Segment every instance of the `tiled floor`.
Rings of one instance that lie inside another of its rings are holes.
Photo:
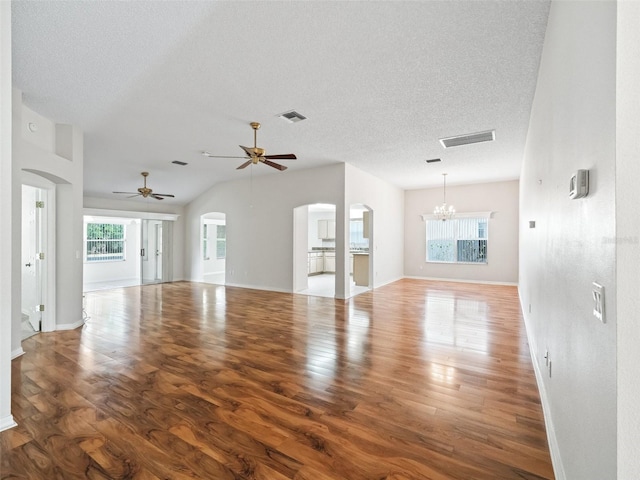
[[[83,291],[85,292],[110,289],[122,287],[135,286],[140,285],[140,281],[135,279],[125,280],[106,282],[101,282],[85,283],[83,286]]]
[[[35,331],[29,321],[29,317],[28,316],[23,314],[22,316],[21,325],[21,339],[23,340],[30,337],[31,336],[38,332]]]
[[[326,274],[308,276],[308,289],[297,292],[295,293],[307,295],[333,298],[335,295],[335,274]],[[355,296],[361,293],[368,291],[368,287],[356,286],[351,278],[350,289],[351,296]]]

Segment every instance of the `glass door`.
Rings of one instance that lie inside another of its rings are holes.
[[[171,222],[158,220],[142,220],[141,243],[142,241],[141,256],[141,270],[142,284],[151,284],[171,281],[171,271],[170,267],[171,263],[170,255],[171,249]]]

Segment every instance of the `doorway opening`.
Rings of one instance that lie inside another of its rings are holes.
[[[372,210],[368,207],[362,204],[351,204],[350,209],[349,235],[350,257],[349,262],[351,270],[350,281],[350,290],[351,296],[353,296],[373,288],[373,267]]]
[[[165,220],[93,215],[84,215],[83,291],[89,291],[167,282],[172,281],[172,234],[173,222]]]
[[[332,204],[310,204],[294,208],[294,289],[294,293],[334,298],[336,291],[336,206]]]
[[[201,247],[202,281],[205,283],[224,285],[226,278],[226,214],[219,212],[209,212],[201,216]]]

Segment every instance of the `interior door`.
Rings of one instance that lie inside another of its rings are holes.
[[[42,212],[44,205],[41,200],[42,194],[41,189],[23,184],[22,189],[22,249],[21,253],[22,261],[22,314],[27,316],[33,330],[37,332],[41,331],[42,314],[41,310],[43,289],[42,284],[43,273],[40,252],[44,251],[42,243]]]

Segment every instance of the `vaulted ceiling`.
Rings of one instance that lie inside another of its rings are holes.
[[[519,176],[549,8],[549,1],[268,1],[13,1],[12,6],[13,66],[14,86],[21,89],[26,106],[58,123],[75,124],[85,132],[85,196],[120,198],[110,192],[140,187],[140,171],[150,171],[149,183],[156,192],[176,194],[168,203],[186,204],[214,184],[251,175],[285,175],[292,171],[344,161],[405,189],[442,185],[442,173],[448,173],[448,185],[514,179]],[[261,122],[257,144],[271,154],[296,153],[298,160],[283,160],[290,170],[281,172],[262,164],[236,171],[243,159],[206,158],[201,152],[241,157],[240,145],[253,146],[252,121]],[[496,141],[443,149],[439,138],[495,129]],[[292,124],[278,115],[295,109],[307,119]],[[184,167],[170,163],[175,160],[188,163]],[[432,158],[441,158],[441,163],[425,163]]]

